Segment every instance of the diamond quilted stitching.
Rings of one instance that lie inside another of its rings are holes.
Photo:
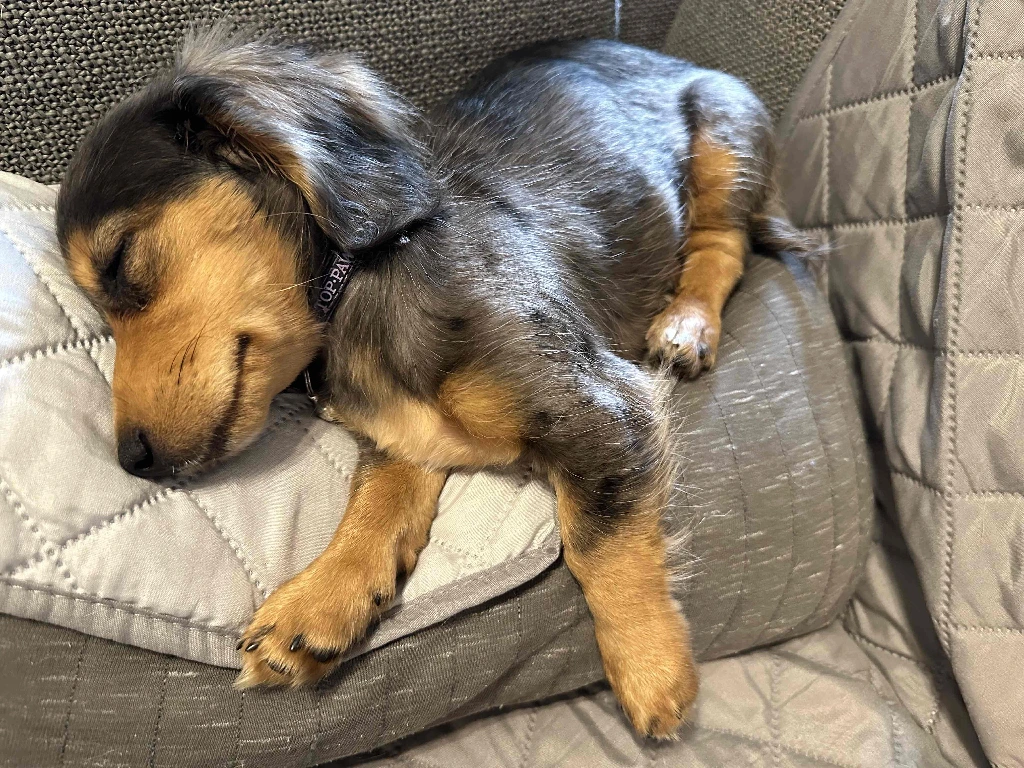
[[[339,521],[348,496],[348,477],[337,471],[322,452],[315,450],[314,436],[334,427],[314,418],[302,398],[279,398],[274,425],[266,429],[257,442],[230,462],[205,474],[190,484],[190,494],[207,509],[215,511],[217,523],[246,556],[251,569],[257,574],[273,574],[264,585],[268,591],[299,571],[326,547]],[[265,511],[258,520],[253,520],[250,510],[256,506]],[[352,441],[348,460],[355,465],[355,445]]]
[[[74,348],[42,359],[0,368],[0,421],[17,427],[0,431],[0,453],[5,473],[24,496],[25,504],[38,519],[47,537],[54,540],[66,539],[97,524],[113,510],[120,509],[125,499],[137,498],[153,485],[118,470],[110,448],[113,443],[109,387],[97,371],[94,362],[84,348]],[[67,398],[67,392],[74,392],[79,404],[92,404],[87,407],[70,407]],[[73,460],[69,460],[68,445],[77,446]]]
[[[860,747],[867,754],[883,755],[890,751],[889,712],[875,705],[879,697],[871,683],[851,685],[849,671],[833,669],[830,663],[786,653],[775,700],[777,707],[775,711],[781,733],[786,734],[780,742],[792,751],[815,756],[836,763],[845,763],[848,755],[836,751],[835,744],[842,744],[844,735],[855,732],[862,733]],[[841,697],[845,706],[831,708],[827,721],[821,720],[820,711],[823,701],[834,701]],[[859,668],[866,671],[871,663],[861,654]],[[842,631],[837,627],[829,631]]]
[[[4,290],[0,292],[0,358],[5,359],[16,357],[26,349],[47,347],[60,344],[74,338],[75,332],[70,322],[63,314],[54,297],[37,280],[33,271],[21,253],[10,239],[0,232],[0,271],[4,276]]]
[[[520,509],[518,502],[525,489],[527,481],[520,473],[489,472],[485,473],[463,473],[452,478],[446,485],[439,501],[438,514],[431,529],[431,539],[446,542],[458,540],[458,549],[477,562],[483,562],[490,550],[489,546],[508,519]],[[461,501],[472,505],[479,515],[472,530],[467,531],[461,523],[460,507],[456,502]],[[502,542],[511,548],[517,548],[522,542],[507,538]],[[553,504],[541,504],[547,518],[553,514]],[[533,533],[517,525],[516,529],[523,533]]]
[[[902,96],[891,100],[874,102],[849,111],[834,114],[829,119],[829,188],[840,190],[829,197],[829,222],[835,224],[856,220],[897,219],[905,217],[905,192],[907,157],[907,133],[892,127],[908,125],[910,111],[908,96]],[[871,159],[866,162],[861,149],[866,142],[872,144]]]
[[[21,570],[19,577],[0,577],[15,583],[30,585],[44,585],[44,589],[51,589],[65,593],[69,592],[76,593],[81,592],[80,586],[62,559],[53,553],[49,545],[44,545],[42,549],[28,565]]]
[[[37,550],[38,543],[33,537],[25,521],[18,515],[13,503],[6,495],[0,493],[0,573],[5,572],[17,563],[30,559]]]
[[[0,219],[0,231],[14,244],[36,275],[41,284],[50,292],[79,337],[103,336],[109,332],[105,324],[84,294],[77,289],[63,265],[62,258],[56,245],[53,229],[53,214],[49,211],[20,211],[18,217],[12,217],[8,209],[7,215]]]
[[[112,515],[102,519],[94,525],[67,539],[54,541],[55,552],[59,555],[86,539],[109,527],[118,525],[124,520],[134,515],[146,513],[148,509],[164,501],[179,490],[175,488],[161,488],[155,493],[148,494],[142,499],[129,505]],[[37,555],[32,562],[23,562],[12,565],[4,575],[8,575],[14,578],[22,578],[34,561],[39,559],[41,555]]]
[[[860,13],[854,21],[844,42],[842,55],[844,60],[856,62],[855,66],[835,67],[832,82],[831,104],[842,104],[910,86],[909,78],[915,43],[914,29],[916,25],[914,0],[890,0],[890,5],[885,13]]]
[[[142,609],[172,615],[204,625],[238,628],[248,619],[255,603],[254,587],[235,553],[200,511],[183,495],[177,495],[149,513],[127,517],[117,527],[108,526],[77,542],[63,553],[63,559],[79,580],[80,588],[93,595],[117,595],[120,601]],[[135,567],[109,568],[111,552],[122,553]],[[187,579],[168,581],[167,574],[187,573]],[[216,589],[196,589],[196,584],[217,584]],[[182,561],[189,563],[187,569],[182,570]],[[204,524],[194,524],[197,516]]]
[[[3,560],[16,562],[37,555],[32,562],[40,560],[50,543],[38,523],[27,510],[19,496],[6,480],[0,477],[0,502],[6,512],[3,516],[4,522],[3,527],[10,538],[0,548],[7,555]]]

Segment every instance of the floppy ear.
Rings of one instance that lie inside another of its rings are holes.
[[[352,251],[386,240],[412,222],[431,215],[438,203],[438,185],[425,168],[425,150],[410,131],[411,110],[353,57],[341,55],[315,57],[301,50],[259,42],[240,42],[216,28],[190,38],[181,49],[172,78],[172,118],[177,139],[191,151],[199,151],[248,171],[259,171],[281,175],[297,187],[321,229],[337,246]]]

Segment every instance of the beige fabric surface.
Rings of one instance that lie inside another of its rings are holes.
[[[886,676],[862,646],[836,623],[828,628],[768,649],[701,665],[703,688],[693,723],[682,730],[679,741],[660,743],[639,739],[624,720],[610,691],[603,689],[551,703],[494,714],[422,736],[371,757],[337,763],[335,767],[358,765],[368,768],[440,768],[484,766],[491,768],[562,768],[567,765],[591,768],[732,768],[736,766],[762,766],[766,768],[884,768],[944,768],[948,765],[934,741],[901,703]]]

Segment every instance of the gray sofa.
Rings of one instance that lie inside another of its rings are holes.
[[[1017,73],[1022,57],[1018,16],[998,2],[863,0],[767,5],[749,0],[489,4],[477,1],[445,4],[373,3],[235,4],[232,14],[292,37],[359,49],[418,104],[426,107],[492,55],[533,39],[557,36],[616,36],[733,71],[751,81],[779,117],[783,192],[796,224],[831,241],[827,305],[801,268],[756,258],[727,311],[721,362],[711,377],[675,391],[679,451],[687,458],[670,525],[691,530],[684,555],[693,572],[678,593],[694,626],[703,684],[695,719],[676,743],[646,743],[634,737],[602,685],[590,622],[578,588],[560,561],[511,591],[359,656],[316,690],[241,695],[230,688],[233,671],[112,642],[97,621],[85,635],[70,613],[32,614],[11,593],[40,587],[1,574],[0,625],[0,765],[312,765],[340,759],[344,764],[442,766],[640,765],[915,766],[1023,765],[1024,574],[1017,564],[1023,546],[1020,363],[1024,345],[1017,250],[1022,196]],[[5,130],[0,140],[0,169],[53,183],[87,123],[164,60],[187,21],[222,8],[141,3],[129,10],[16,3],[3,14]],[[17,230],[29,215],[45,230],[46,192],[0,195],[0,252],[5,274],[31,260]],[[11,427],[0,441],[0,520],[10,531],[30,529],[38,511],[10,471]],[[12,317],[39,274],[0,288],[0,307]],[[21,358],[5,349],[0,384],[15,390]],[[117,602],[97,593],[91,606]]]

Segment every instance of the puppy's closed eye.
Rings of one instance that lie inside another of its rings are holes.
[[[126,233],[119,241],[101,272],[99,282],[111,311],[122,313],[143,310],[148,302],[148,295],[142,287],[132,283],[127,272],[127,263],[133,239],[131,233]]]

